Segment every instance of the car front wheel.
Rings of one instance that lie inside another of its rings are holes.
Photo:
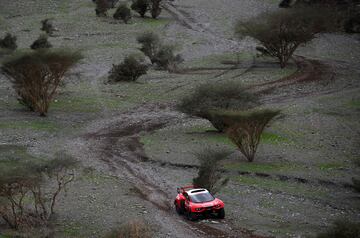
[[[188,211],[187,214],[187,219],[191,221],[195,221],[197,218],[196,214],[193,213]]]
[[[181,208],[177,205],[175,205],[176,212],[180,215],[184,213],[183,212],[182,208]]]
[[[221,208],[218,213],[217,216],[219,219],[224,219],[225,217],[225,212],[224,208]]]

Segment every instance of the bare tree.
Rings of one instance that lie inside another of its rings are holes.
[[[12,229],[17,229],[23,226],[31,226],[45,224],[55,212],[55,207],[58,196],[66,187],[70,183],[74,180],[74,170],[78,162],[70,157],[59,153],[54,160],[41,161],[27,160],[22,158],[14,162],[14,159],[2,159],[0,163],[0,215]]]

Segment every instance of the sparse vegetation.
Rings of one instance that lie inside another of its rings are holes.
[[[55,51],[37,51],[29,53],[25,53],[21,55],[12,57],[5,62],[1,68],[11,81],[12,85],[19,97],[18,99],[20,103],[28,107],[30,110],[38,112],[42,116],[46,116],[50,104],[56,94],[58,86],[62,80],[65,73],[79,61],[82,57],[80,53],[67,50],[57,50]]]
[[[177,65],[183,61],[183,60],[180,54],[175,55],[174,51],[175,47],[171,45],[161,45],[158,51],[155,56],[154,60],[152,61],[161,69],[166,69],[170,71],[175,71],[177,67]]]
[[[130,8],[125,4],[121,4],[117,9],[113,16],[115,18],[113,19],[121,20],[119,19],[123,20],[126,25],[128,22],[132,17]]]
[[[160,4],[162,0],[151,0],[151,14],[152,18],[156,19],[161,13],[161,9],[162,11]]]
[[[96,7],[95,10],[96,16],[101,17],[105,17],[107,16],[107,12],[109,7],[109,4],[107,0],[95,0]]]
[[[2,158],[0,162],[0,215],[7,224],[13,229],[17,229],[25,227],[31,227],[39,225],[45,225],[55,212],[56,203],[58,196],[66,187],[70,183],[74,180],[74,169],[78,163],[73,158],[59,153],[56,158],[51,160],[33,160],[22,158]]]
[[[146,13],[149,9],[150,5],[150,1],[148,0],[132,0],[132,2],[131,9],[137,12],[140,16],[144,18]]]
[[[123,225],[119,228],[112,231],[107,235],[106,234],[105,238],[149,238],[153,237],[152,232],[150,228],[146,223],[142,221],[135,220],[127,223]]]
[[[338,220],[334,222],[333,226],[328,229],[329,230],[325,232],[318,235],[317,234],[317,238],[356,238],[360,237],[360,223],[353,222],[348,220]]]
[[[223,110],[248,110],[260,104],[257,96],[247,91],[238,83],[216,83],[209,83],[197,86],[189,96],[183,98],[178,105],[178,109],[183,112],[190,115],[203,118],[209,120],[218,131],[222,132],[226,128],[222,120],[211,113],[212,111]]]
[[[157,52],[159,51],[161,46],[161,42],[159,36],[156,34],[152,32],[147,32],[137,37],[137,42],[142,45],[141,46],[140,50],[144,53],[145,56],[149,57],[151,63],[155,63],[156,59]]]
[[[197,177],[193,179],[193,184],[196,186],[208,189],[211,193],[216,194],[219,190],[222,187],[228,182],[228,178],[224,179],[220,170],[219,169],[220,165],[219,164],[222,160],[226,159],[230,153],[228,151],[218,150],[213,150],[209,149],[197,154],[197,158],[200,162],[200,166]]]
[[[47,49],[52,47],[52,45],[48,40],[48,36],[45,34],[41,34],[38,39],[34,41],[32,45],[29,47],[34,50],[41,49]]]
[[[279,111],[275,110],[261,110],[257,111],[252,110],[248,111],[242,112],[231,111],[215,112],[213,115],[223,121],[226,126],[226,133],[233,142],[240,150],[250,163],[253,161],[264,129],[273,118],[279,114]]]
[[[7,33],[4,38],[0,39],[0,48],[8,49],[11,50],[15,50],[17,47],[17,42],[16,44],[17,38],[17,37],[12,35],[9,33]]]
[[[41,30],[45,32],[50,36],[54,35],[53,34],[56,30],[51,21],[51,19],[45,19],[41,21],[42,26]]]
[[[111,71],[110,72],[109,79],[116,82],[121,81],[135,81],[141,76],[145,74],[146,74],[148,67],[145,65],[141,63],[141,61],[134,56],[129,56],[124,59],[123,63],[122,63],[118,65],[113,65],[113,67]]]
[[[293,8],[295,9],[280,10],[276,12],[268,12],[244,22],[243,21],[239,22],[236,29],[238,34],[242,36],[249,36],[257,40],[270,56],[278,59],[280,64],[281,68],[285,67],[297,48],[309,42],[316,37],[318,33],[327,31],[334,24],[331,20],[330,13],[324,10],[323,9],[319,15],[319,9],[308,7]]]

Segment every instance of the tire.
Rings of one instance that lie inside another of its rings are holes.
[[[219,219],[224,219],[225,217],[225,212],[224,208],[221,208],[218,213],[217,216]]]
[[[197,220],[197,218],[195,214],[191,212],[187,212],[187,218],[189,221],[193,221]]]
[[[179,207],[177,206],[179,205],[175,205],[176,212],[180,215],[183,214],[183,209]]]

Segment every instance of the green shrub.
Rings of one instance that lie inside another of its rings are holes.
[[[105,236],[105,238],[149,238],[153,237],[152,232],[149,225],[142,221],[135,220],[127,223],[123,225],[119,228],[115,229]]]
[[[348,220],[338,220],[334,222],[333,226],[328,229],[329,230],[325,232],[317,235],[317,238],[359,238],[360,236],[360,223],[356,223]]]
[[[161,45],[153,60],[154,64],[155,62],[157,66],[162,69],[166,69],[170,71],[176,70],[177,66],[177,64],[181,63],[183,61],[182,57],[178,54],[179,55],[175,55],[174,51],[175,47],[171,45]]]
[[[237,33],[242,37],[245,36],[249,36],[257,40],[266,50],[270,56],[278,59],[280,63],[281,68],[284,68],[298,47],[304,45],[314,39],[318,33],[329,31],[331,27],[330,26],[336,24],[332,21],[331,12],[310,7],[299,7],[273,12],[266,12],[249,20],[239,22],[236,28]]]
[[[156,56],[159,51],[160,47],[161,47],[161,43],[160,39],[158,35],[152,32],[147,32],[137,37],[137,42],[142,45],[141,46],[140,50],[145,54],[145,56],[149,57],[150,61],[154,64],[156,60]]]
[[[149,0],[132,0],[132,2],[131,9],[137,12],[138,12],[141,17],[145,17],[146,12],[149,10],[150,4]]]
[[[41,49],[47,49],[52,47],[52,45],[48,40],[48,36],[45,34],[41,34],[43,35],[40,35],[38,39],[34,41],[32,45],[29,47],[34,50]]]
[[[12,35],[9,33],[7,33],[4,38],[0,39],[0,48],[8,49],[13,50],[15,50],[17,48],[17,44],[16,43],[17,37]]]
[[[223,160],[227,158],[230,153],[226,151],[218,150],[207,149],[202,152],[197,154],[197,158],[200,162],[200,166],[197,177],[193,179],[193,184],[198,187],[205,188],[214,194],[218,192],[220,188],[228,182],[228,178],[224,179],[222,178],[222,174],[219,168],[219,163]]]
[[[119,6],[113,16],[115,20],[116,19],[119,20],[119,19],[123,20],[126,25],[131,18],[132,18],[131,11],[126,4],[123,4]]]
[[[279,111],[275,110],[260,110],[258,111],[251,110],[247,111],[240,112],[236,111],[217,111],[212,114],[216,117],[224,122],[226,129],[226,133],[231,140],[239,149],[249,162],[253,161],[260,141],[261,135],[266,127],[272,119],[280,113]]]
[[[216,82],[214,83],[208,83],[197,86],[189,96],[183,98],[177,106],[178,110],[184,113],[209,120],[218,131],[222,132],[226,128],[222,120],[212,115],[211,111],[222,110],[247,110],[259,105],[259,100],[257,96],[247,91],[238,83],[225,82],[225,83]]]
[[[95,10],[96,14],[96,16],[101,17],[105,17],[107,16],[107,12],[109,7],[109,4],[107,0],[96,0],[95,2],[96,6]]]
[[[135,81],[141,76],[147,73],[147,71],[148,67],[140,62],[140,60],[136,59],[137,58],[133,56],[129,56],[124,59],[123,63],[122,63],[118,65],[113,65],[113,67],[111,71],[110,72],[109,79],[116,82],[121,81]]]
[[[65,73],[77,63],[82,57],[79,53],[67,50],[49,50],[45,51],[35,51],[14,56],[3,63],[1,69],[10,80],[14,89],[18,95],[18,99],[20,103],[26,106],[33,111],[39,112],[41,116],[46,116],[49,106],[57,92],[57,89],[61,82]]]

